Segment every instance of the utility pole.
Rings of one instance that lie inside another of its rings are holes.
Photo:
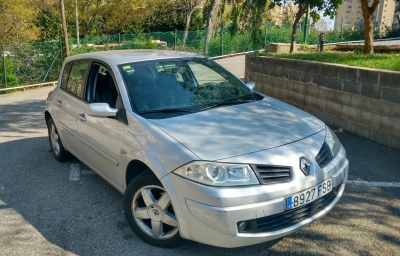
[[[70,55],[68,39],[68,35],[67,31],[65,15],[64,4],[64,0],[60,0],[61,17],[62,21],[63,32],[64,38],[65,56],[65,57],[69,57]]]
[[[78,11],[77,0],[75,0],[75,4],[76,20],[76,30],[77,44],[78,49],[79,47],[79,28],[78,15]]]
[[[309,8],[309,4],[307,7],[305,20],[304,31],[303,44],[306,44],[307,39],[308,25]]]

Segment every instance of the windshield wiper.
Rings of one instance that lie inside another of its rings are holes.
[[[192,110],[176,108],[166,108],[162,109],[148,110],[141,111],[140,114],[157,113],[171,113],[184,112],[188,112],[193,113],[193,111]]]
[[[240,100],[234,99],[236,100],[229,100],[215,103],[209,104],[198,110],[197,112],[204,111],[209,109],[218,107],[222,106],[226,106],[240,104],[252,102],[256,101],[254,100]]]

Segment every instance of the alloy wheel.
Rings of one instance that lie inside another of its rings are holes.
[[[56,155],[59,155],[60,151],[60,147],[59,138],[58,132],[54,124],[55,123],[52,123],[50,129],[50,133],[51,145],[53,150]]]
[[[164,188],[153,185],[143,187],[135,193],[132,203],[132,209],[133,217],[139,228],[147,235],[155,239],[164,240],[174,237],[179,232],[178,223],[169,197]]]

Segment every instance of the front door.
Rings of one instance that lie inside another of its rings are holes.
[[[94,117],[88,115],[88,105],[91,103],[108,103],[111,108],[123,108],[121,100],[112,73],[106,66],[99,63],[93,63],[90,72],[84,98],[87,104],[84,104],[79,108],[77,121],[79,140],[81,144],[80,153],[90,166],[98,171],[106,179],[116,186],[119,182],[121,171],[119,173],[121,157],[121,138],[125,124],[115,119],[109,118]]]

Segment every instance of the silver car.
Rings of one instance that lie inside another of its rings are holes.
[[[49,94],[45,111],[50,143],[55,159],[64,161],[74,155],[123,194],[123,207],[126,218],[134,232],[145,241],[156,246],[169,247],[180,245],[184,238],[220,247],[237,247],[260,243],[288,235],[320,218],[333,208],[343,194],[349,166],[345,151],[334,132],[318,119],[290,105],[253,91],[254,83],[245,84],[213,61],[198,54],[170,51],[131,50],[93,53],[69,57],[64,61],[57,88]]]

